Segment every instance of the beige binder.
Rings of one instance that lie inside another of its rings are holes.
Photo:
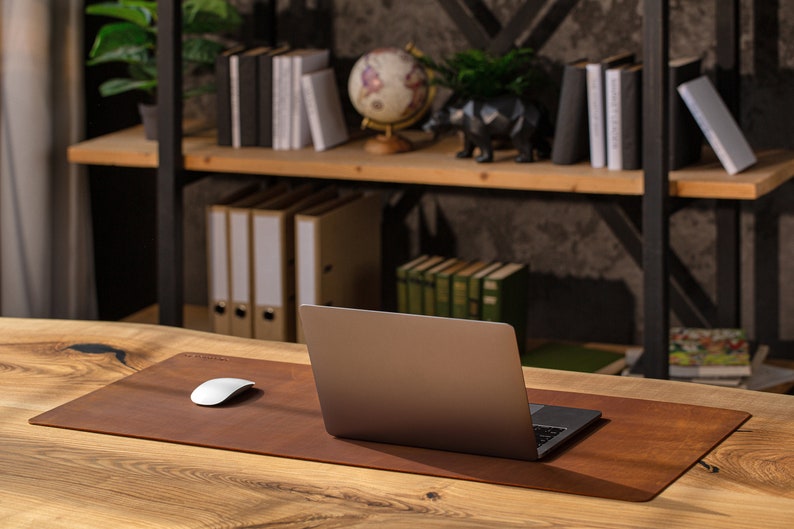
[[[287,184],[280,183],[261,192],[247,196],[240,200],[229,205],[227,209],[229,286],[231,320],[230,327],[232,335],[249,338],[253,336],[252,299],[251,285],[252,281],[251,256],[251,208],[255,205],[275,197],[287,191]]]
[[[354,193],[319,205],[295,216],[296,287],[297,304],[316,304],[380,310],[381,301],[381,198],[378,194],[368,195]],[[297,341],[304,342],[299,316],[297,322]]]
[[[254,192],[260,187],[257,183],[247,186],[225,197],[216,203],[206,206],[207,245],[208,293],[209,316],[212,330],[217,333],[231,335],[228,252],[228,242],[227,209],[229,205]]]
[[[252,289],[254,300],[253,327],[253,337],[259,339],[281,341],[296,341],[296,336],[294,216],[298,212],[335,197],[337,191],[333,188],[326,188],[312,193],[312,186],[307,184],[274,199],[254,207],[251,212],[252,216],[252,238],[253,278]]]

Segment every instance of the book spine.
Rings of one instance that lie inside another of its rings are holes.
[[[408,283],[407,270],[403,268],[398,268],[396,272],[396,290],[397,312],[404,313],[408,312]]]
[[[586,73],[584,68],[571,65],[566,65],[563,73],[552,153],[552,163],[564,165],[574,164],[588,157],[589,144],[587,118],[587,92]]]
[[[259,58],[257,69],[259,99],[257,111],[258,123],[258,145],[262,147],[272,147],[273,135],[273,112],[273,57],[267,54]]]
[[[273,96],[273,148],[277,150],[288,150],[290,147],[290,139],[292,104],[291,87],[291,62],[292,58],[288,55],[276,57],[274,67]]]
[[[620,100],[622,108],[621,115],[621,126],[622,136],[621,140],[622,150],[622,169],[627,170],[634,170],[642,168],[642,125],[641,121],[642,111],[641,102],[642,68],[635,68],[621,72],[620,90],[621,94]]]
[[[435,314],[438,316],[447,317],[451,316],[451,283],[452,279],[450,275],[443,272],[436,277],[436,282],[435,301],[436,305]]]
[[[468,282],[467,301],[467,319],[481,319],[481,295],[482,279],[477,277],[471,277]]]
[[[488,279],[483,280],[481,299],[481,319],[485,321],[504,322],[501,298],[502,280]]]
[[[703,140],[703,136],[699,127],[677,90],[678,86],[694,79],[700,75],[702,61],[698,59],[684,64],[671,65],[668,69],[669,103],[669,142],[669,170],[676,170],[696,162],[701,158]]]
[[[588,122],[589,126],[590,150],[590,154],[591,166],[595,168],[603,168],[606,164],[606,154],[605,131],[603,76],[603,67],[599,64],[590,63],[586,66],[587,79]]]
[[[423,276],[422,272],[410,271],[408,273],[408,308],[407,312],[413,314],[423,314]]]
[[[315,150],[320,151],[325,150],[327,146],[323,134],[323,128],[317,101],[318,96],[313,79],[309,76],[304,76],[301,80],[303,91],[302,100],[312,134],[312,140]]]
[[[216,86],[216,101],[217,141],[218,145],[225,146],[231,146],[232,141],[231,136],[231,105],[229,57],[225,55],[221,55],[217,57],[215,64]]]
[[[623,120],[622,111],[623,94],[621,92],[621,69],[608,69],[605,75],[606,101],[606,128],[607,150],[607,167],[611,170],[619,170],[623,169],[623,158],[622,141],[624,132],[622,129],[622,124]]]
[[[240,146],[254,146],[258,144],[258,121],[259,91],[257,69],[257,57],[242,55],[239,59],[238,69],[239,109]]]
[[[461,277],[453,276],[452,285],[451,316],[457,318],[468,318],[468,277]]]
[[[424,273],[422,291],[423,298],[422,307],[422,314],[430,316],[435,316],[436,300],[435,296],[436,288],[437,272],[429,271]]]
[[[229,61],[230,81],[230,96],[231,118],[231,146],[237,148],[241,147],[240,96],[239,57],[235,55],[230,57]]]

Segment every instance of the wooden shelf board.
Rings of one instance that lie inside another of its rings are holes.
[[[428,135],[415,131],[406,132],[417,147],[413,152],[393,155],[374,155],[363,150],[364,139],[355,140],[337,148],[317,153],[312,148],[284,151],[253,147],[237,149],[217,146],[215,132],[209,129],[196,132],[195,128],[183,140],[184,166],[190,171],[244,173],[390,183],[598,194],[643,195],[643,171],[613,171],[593,168],[587,163],[564,166],[544,161],[528,164],[518,164],[512,161],[515,151],[497,151],[494,163],[479,164],[470,159],[457,159],[454,154],[460,147],[457,137],[446,137],[434,143]],[[757,153],[759,161],[755,166],[737,175],[728,175],[710,151],[706,151],[703,162],[670,174],[670,195],[679,197],[753,200],[770,192],[794,176],[794,151],[774,150]],[[72,163],[157,168],[157,143],[143,139],[142,127],[138,126],[73,145],[68,149],[68,158]]]

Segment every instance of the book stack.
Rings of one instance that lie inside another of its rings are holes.
[[[262,189],[246,189],[207,207],[207,244],[209,307],[213,331],[236,336],[281,341],[301,341],[302,335],[296,307],[303,303],[319,304],[368,309],[380,309],[381,240],[380,235],[381,200],[379,196],[354,193],[341,196],[331,187],[316,189],[307,184],[291,188],[283,183]]]
[[[508,323],[514,327],[519,346],[523,351],[526,333],[528,310],[528,265],[521,263],[474,261],[436,255],[422,255],[397,267],[395,275],[398,305],[398,312],[436,316],[464,318]]]
[[[706,328],[672,327],[669,336],[669,373],[671,379],[715,385],[740,387],[753,373],[753,361],[763,362],[763,357],[756,354],[756,358],[751,360],[750,344],[743,329],[733,328]],[[642,349],[635,349],[627,353],[628,370],[625,374],[631,376],[642,376]]]
[[[563,165],[578,163],[588,158],[592,167],[613,170],[634,170],[642,168],[642,88],[643,64],[635,62],[633,53],[621,53],[598,61],[580,59],[565,65],[563,70],[551,162]],[[728,173],[735,174],[755,163],[756,159],[741,131],[708,79],[701,75],[702,58],[697,55],[670,60],[668,64],[669,102],[669,170],[676,170],[700,161],[704,135]]]
[[[329,149],[348,140],[348,134],[334,71],[330,66],[330,53],[328,49],[291,49],[286,46],[274,48],[265,46],[249,49],[238,47],[228,49],[216,59],[217,115],[218,145],[235,147],[268,147],[278,150],[302,149],[312,144],[317,151]]]

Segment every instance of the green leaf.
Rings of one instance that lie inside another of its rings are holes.
[[[494,56],[483,50],[473,49],[463,51],[446,58],[440,63],[424,58],[422,62],[437,73],[432,82],[452,89],[458,97],[469,99],[483,99],[505,94],[524,96],[537,86],[540,78],[533,66],[534,52],[529,48],[520,48],[511,50],[500,56]]]
[[[145,63],[149,58],[149,51],[145,48],[132,46],[120,47],[101,54],[97,55],[92,59],[87,61],[87,65],[92,66],[99,64],[114,62],[122,62],[130,64],[136,64]]]
[[[238,28],[242,22],[242,18],[236,8],[226,0],[184,0],[182,4],[183,26],[183,34],[221,33]]]
[[[157,84],[156,80],[135,80],[119,78],[112,78],[102,83],[99,87],[100,94],[106,97],[134,90],[141,90],[148,93],[152,93]]]
[[[138,80],[157,80],[156,60],[152,59],[146,62],[138,64],[129,64],[129,73],[132,78]]]
[[[182,48],[182,54],[183,60],[191,62],[209,65],[213,65],[217,56],[225,48],[222,44],[208,39],[195,37],[186,39],[183,43]]]
[[[132,23],[140,27],[150,27],[156,14],[156,2],[104,2],[106,3],[93,4],[86,6],[85,13],[93,15],[105,16],[124,20]]]
[[[152,53],[155,45],[154,37],[148,30],[129,22],[117,22],[103,25],[98,32],[88,57],[99,62],[107,62],[111,60],[121,60],[125,62],[138,62],[145,59],[143,57]],[[98,60],[101,56],[118,55],[125,58],[119,59],[108,59]]]

